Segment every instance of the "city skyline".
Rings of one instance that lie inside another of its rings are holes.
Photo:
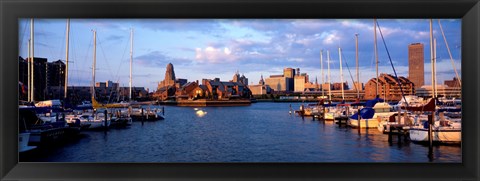
[[[193,20],[185,19],[71,19],[70,46],[70,63],[69,84],[76,86],[91,85],[91,73],[93,38],[91,30],[97,29],[97,82],[109,80],[119,82],[120,86],[128,86],[129,66],[130,28],[134,28],[134,39],[133,86],[155,90],[159,82],[164,79],[165,66],[169,63],[174,64],[177,78],[186,78],[189,82],[205,78],[212,79],[216,77],[229,81],[237,70],[248,78],[250,83],[257,84],[262,74],[264,78],[274,75],[282,74],[284,67],[300,68],[301,72],[309,74],[311,83],[318,77],[318,83],[322,82],[320,66],[320,50],[324,51],[324,75],[327,76],[326,51],[330,50],[332,82],[339,82],[338,46],[342,48],[342,61],[347,63],[355,80],[355,53],[354,34],[359,33],[360,80],[364,83],[375,76],[375,67],[373,45],[373,19],[347,20],[315,20],[311,19],[303,20],[283,19],[279,20],[227,19],[214,20],[200,19]],[[415,20],[391,20],[379,19],[378,21],[396,69],[398,76],[408,76],[408,45],[412,43],[423,43],[425,48],[425,84],[430,84],[430,62],[429,23],[427,19]],[[49,62],[65,59],[65,39],[66,19],[35,19],[35,57],[47,58]],[[455,75],[437,21],[433,20],[434,36],[437,40],[437,84],[443,84],[443,80],[451,80]],[[461,73],[461,19],[449,19],[441,21],[457,69]],[[27,57],[27,43],[29,36],[30,19],[21,19],[19,23],[19,56]],[[379,72],[393,74],[378,28],[377,29],[379,64]],[[344,62],[344,81],[351,83],[350,76]]]

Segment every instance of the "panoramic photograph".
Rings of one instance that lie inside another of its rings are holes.
[[[368,163],[462,163],[462,142],[461,19],[69,19],[23,18],[18,20],[18,110],[18,150],[19,162],[160,163],[301,163],[307,162],[322,163],[345,162]]]

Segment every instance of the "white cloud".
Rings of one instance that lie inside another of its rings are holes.
[[[223,63],[232,62],[238,60],[238,58],[232,51],[232,50],[226,47],[222,48],[217,48],[210,46],[205,47],[207,48],[196,48],[195,51],[195,60],[202,63]]]
[[[338,36],[338,31],[335,30],[325,34],[323,39],[323,43],[329,45],[331,45],[335,43],[336,42],[338,43],[342,37]]]

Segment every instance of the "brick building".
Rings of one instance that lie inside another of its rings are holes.
[[[460,85],[459,80],[455,77],[451,80],[445,80],[444,83],[446,85],[449,87],[460,87]]]
[[[389,74],[381,73],[378,80],[378,96],[387,100],[388,101],[394,100],[397,101],[402,98],[402,90],[404,95],[414,95],[415,91],[414,84],[408,79],[404,77],[397,77],[401,83],[401,89],[395,77]],[[372,77],[365,85],[365,99],[372,99],[376,97],[376,93],[377,79]]]

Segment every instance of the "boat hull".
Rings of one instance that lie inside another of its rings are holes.
[[[432,129],[432,134],[433,142],[446,143],[460,143],[461,141],[461,130],[459,129],[434,129],[433,131]],[[411,128],[409,131],[410,136],[410,140],[414,142],[428,142],[428,129],[422,128]]]
[[[19,133],[19,151],[20,153],[29,151],[34,149],[38,147],[35,146],[30,146],[28,145],[30,136],[30,133]]]
[[[360,124],[358,123],[359,121],[355,119],[350,119],[348,120],[348,124],[350,127],[357,128],[378,128],[378,123],[379,125],[378,119],[362,119],[360,120]]]

